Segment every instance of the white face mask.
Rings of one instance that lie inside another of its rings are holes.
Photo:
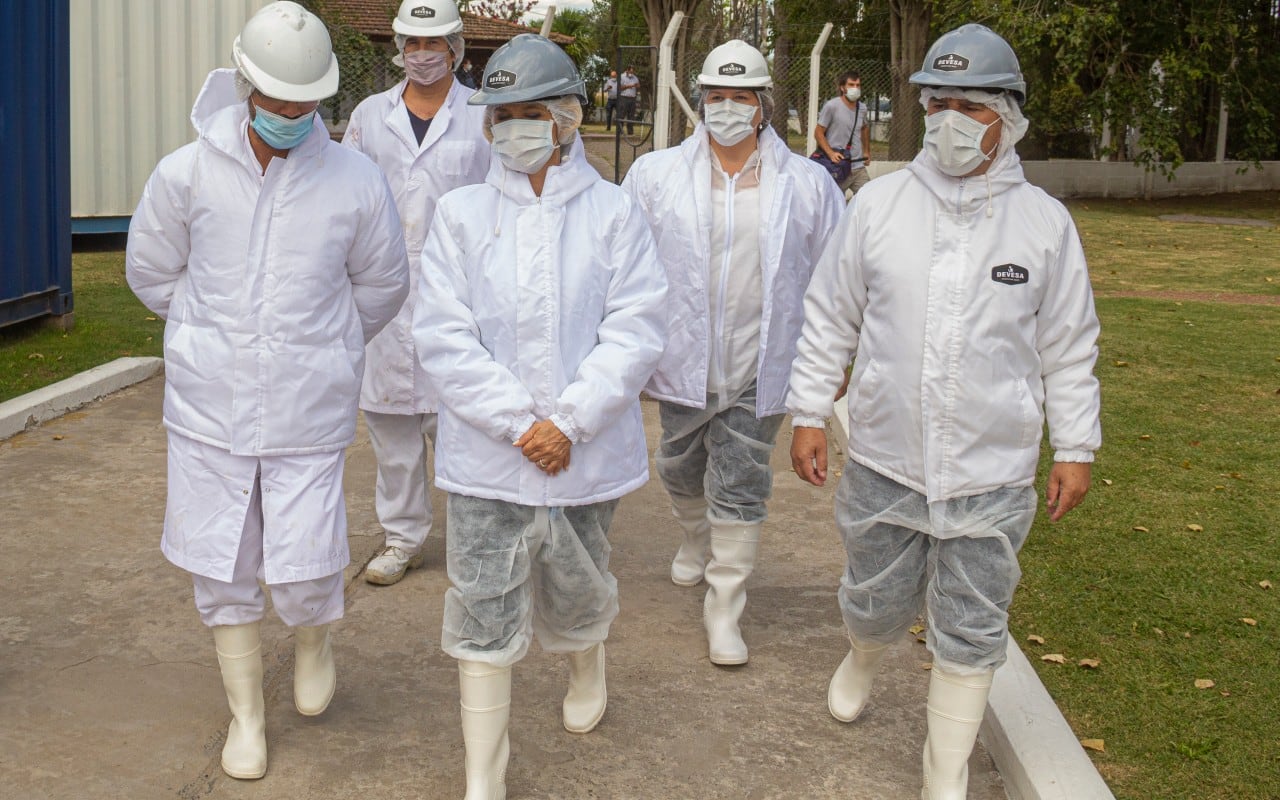
[[[552,139],[552,120],[512,119],[492,125],[492,148],[503,165],[512,170],[528,174],[536,173],[548,161],[559,146]]]
[[[998,143],[990,154],[982,152],[981,143],[987,130],[999,120],[984,124],[958,111],[948,109],[925,116],[924,147],[943,173],[956,177],[967,175],[992,158],[998,147]]]
[[[850,102],[855,102],[861,98],[861,89],[857,87],[845,89],[845,96]]]
[[[755,132],[754,116],[759,107],[726,99],[719,102],[707,104],[705,108],[705,123],[712,138],[721,145],[728,147],[738,144]]]

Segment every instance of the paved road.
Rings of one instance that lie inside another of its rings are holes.
[[[0,444],[0,538],[6,556],[0,564],[0,796],[7,798],[441,798],[460,799],[464,791],[455,664],[438,647],[444,588],[442,527],[429,540],[427,565],[394,587],[368,586],[358,574],[382,540],[372,509],[374,461],[364,430],[348,452],[347,489],[353,563],[347,572],[347,616],[334,629],[340,689],[327,713],[305,720],[291,706],[291,635],[272,616],[264,626],[270,767],[264,780],[243,783],[222,775],[217,762],[228,719],[211,638],[196,618],[188,576],[163,560],[158,545],[165,490],[165,432],[160,421],[162,379],[152,379]],[[563,659],[534,651],[515,669],[509,798],[530,798],[887,798],[918,798],[927,653],[909,640],[893,649],[864,718],[852,725],[837,724],[825,711],[826,680],[846,650],[833,592],[843,561],[830,521],[831,491],[805,486],[787,470],[785,430],[775,457],[777,486],[744,621],[752,661],[741,669],[711,666],[700,627],[701,590],[676,588],[665,575],[677,539],[660,486],[654,481],[622,502],[610,536],[623,607],[608,644],[610,709],[596,732],[581,737],[562,730],[558,709],[568,678]],[[971,763],[971,800],[1001,800],[1005,795],[989,756],[979,748]],[[656,432],[656,408],[646,403],[646,422]],[[443,521],[443,496],[435,495],[436,515]]]

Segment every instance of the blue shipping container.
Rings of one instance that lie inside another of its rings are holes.
[[[45,315],[69,315],[72,310],[70,213],[69,82],[69,46],[68,5],[66,1],[0,0],[0,326]]]

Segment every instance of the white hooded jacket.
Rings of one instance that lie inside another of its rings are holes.
[[[655,398],[697,408],[705,408],[709,365],[717,321],[710,319],[709,292],[725,288],[707,286],[712,254],[711,151],[705,126],[701,125],[678,147],[646,154],[633,164],[623,184],[647,216],[669,284],[670,343],[646,391]],[[764,299],[759,336],[760,346],[756,373],[758,418],[783,412],[790,369],[803,320],[801,303],[814,266],[842,211],[842,198],[826,171],[808,159],[792,153],[770,127],[759,134],[760,170],[760,209],[759,248]]]
[[[1073,221],[1064,206],[1025,180],[1017,154],[1011,149],[995,161],[986,175],[961,180],[941,173],[923,151],[907,168],[873,181],[859,192],[827,246],[805,298],[805,321],[787,404],[798,425],[821,426],[845,367],[857,355],[849,389],[850,427],[849,455],[854,460],[925,495],[932,502],[1034,483],[1045,414],[1057,461],[1088,462],[1101,443],[1099,383],[1093,374],[1099,330],[1084,256]]]
[[[340,450],[353,441],[365,343],[395,315],[408,291],[408,264],[394,201],[380,170],[365,157],[332,142],[318,118],[309,137],[284,159],[273,159],[264,175],[249,145],[247,103],[235,99],[232,70],[214,70],[198,97],[191,117],[200,137],[162,160],[147,183],[130,227],[126,264],[127,281],[145,305],[166,321],[164,422],[170,430],[239,455],[289,455]]]
[[[415,354],[412,333],[413,310],[417,295],[418,261],[439,198],[453,189],[483,181],[489,165],[489,146],[483,135],[483,108],[466,104],[473,91],[455,80],[419,146],[409,121],[403,97],[405,81],[384,92],[366,98],[354,109],[342,143],[369,156],[385,173],[400,215],[411,269],[409,295],[396,317],[369,344],[359,403],[363,410],[389,414],[435,413],[437,401]]]
[[[526,175],[506,169],[494,156],[485,183],[455,190],[441,199],[423,252],[414,335],[422,363],[440,398],[436,482],[441,489],[466,495],[543,507],[584,505],[620,497],[645,483],[649,465],[637,396],[659,360],[666,340],[665,282],[643,214],[620,189],[602,180],[585,159],[581,139],[576,137],[564,164],[549,169],[541,197],[535,196]],[[528,460],[512,443],[539,419],[550,419],[573,443],[569,467],[552,478]]]

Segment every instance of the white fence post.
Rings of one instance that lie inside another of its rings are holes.
[[[682,11],[676,11],[668,25],[660,43],[656,94],[653,124],[654,149],[659,150],[668,147],[671,112],[671,95],[676,92],[674,84],[674,74],[672,66],[674,41],[685,15]]]
[[[815,128],[817,124],[820,98],[820,71],[821,55],[829,36],[833,29],[833,24],[828,22],[824,26],[815,44],[810,57],[809,82],[809,97],[807,121],[807,148],[804,155],[814,152],[816,148]]]
[[[540,32],[540,36],[547,38],[550,36],[556,12],[556,6],[553,4],[547,7],[545,15]]]

